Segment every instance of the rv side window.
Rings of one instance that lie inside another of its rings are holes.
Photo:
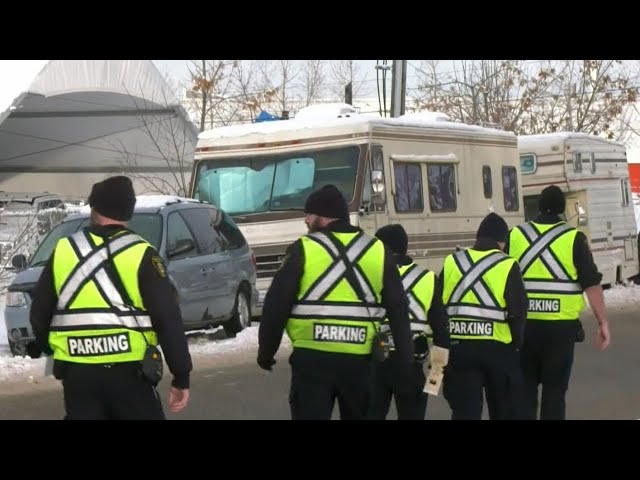
[[[591,173],[594,174],[596,173],[596,164],[595,153],[591,153],[590,155],[590,159]]]
[[[535,154],[526,154],[520,155],[521,171],[522,175],[532,174],[536,171],[537,167],[537,158]]]
[[[430,208],[432,212],[449,212],[457,210],[456,184],[454,166],[447,164],[429,164],[427,167],[428,185]]]
[[[517,182],[517,171],[515,167],[509,167],[503,166],[502,169],[503,189],[504,203],[505,211],[517,211],[519,208],[518,189]]]
[[[485,165],[482,169],[482,175],[484,195],[485,198],[488,199],[492,198],[492,183],[491,170],[490,166]]]
[[[582,171],[582,154],[580,153],[574,153],[573,156],[573,164],[574,172],[577,173],[581,173]]]
[[[395,191],[394,199],[396,212],[400,213],[407,212],[423,212],[421,166],[417,164],[394,163]]]
[[[621,180],[621,184],[622,202],[622,206],[627,206],[630,204],[629,185],[629,180],[626,178],[622,179]]]

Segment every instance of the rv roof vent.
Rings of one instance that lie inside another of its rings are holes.
[[[349,118],[358,115],[357,109],[351,105],[342,103],[329,103],[325,104],[312,105],[300,109],[296,114],[295,118],[305,120],[312,119]]]

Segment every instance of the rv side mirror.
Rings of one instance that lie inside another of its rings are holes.
[[[27,260],[25,255],[23,254],[17,254],[12,257],[12,258],[11,262],[13,267],[17,269],[24,269],[27,265]]]
[[[578,226],[584,226],[588,225],[588,217],[586,214],[586,212],[579,201],[575,203],[575,208],[577,216],[578,216],[577,223]]]
[[[381,194],[384,190],[383,173],[379,170],[373,170],[371,173],[371,177],[373,192],[376,194]]]

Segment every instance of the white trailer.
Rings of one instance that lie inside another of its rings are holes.
[[[564,191],[567,204],[565,213],[567,222],[585,233],[592,249],[594,259],[603,277],[602,284],[620,283],[638,274],[639,269],[636,221],[630,188],[626,149],[622,144],[596,136],[582,133],[563,132],[518,137],[518,147],[520,156],[526,220],[533,220],[538,213],[538,201],[541,191],[549,185],[555,184]]]

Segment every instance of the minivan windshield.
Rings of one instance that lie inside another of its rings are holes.
[[[359,146],[346,147],[307,151],[274,155],[256,155],[223,159],[201,160],[196,171],[194,198],[209,202],[231,215],[239,215],[288,210],[302,210],[307,197],[314,190],[326,184],[334,184],[342,193],[349,203],[353,198],[359,153]]]
[[[85,217],[69,220],[58,224],[44,239],[33,256],[29,264],[30,267],[44,265],[49,259],[58,241],[59,240],[85,227],[89,224],[89,218]],[[131,219],[128,223],[128,228],[137,233],[151,244],[158,250],[160,246],[162,233],[162,216],[154,213],[134,213]]]

